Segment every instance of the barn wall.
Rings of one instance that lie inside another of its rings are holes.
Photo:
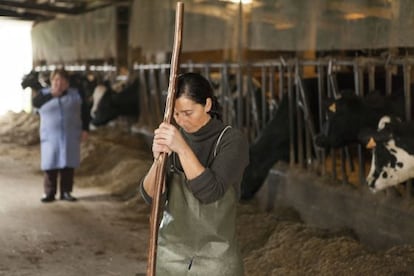
[[[115,7],[108,7],[102,9],[76,16],[69,16],[65,18],[53,20],[36,24],[32,29],[33,60],[34,64],[46,63],[47,64],[66,64],[89,60],[112,60],[117,58],[116,19],[116,13],[117,11]]]
[[[184,11],[184,21],[183,35],[184,39],[182,49],[183,52],[189,51],[220,50],[232,47],[234,42],[233,35],[233,29],[234,21],[237,21],[237,11],[229,11],[224,8],[225,4],[216,2],[218,7],[214,10],[204,7],[208,4],[198,3],[190,3],[193,1],[186,1]],[[142,48],[144,52],[154,53],[159,52],[166,52],[170,51],[173,44],[176,1],[154,0],[150,1],[136,0],[132,3],[129,39],[129,44],[131,48]]]
[[[277,206],[291,206],[299,211],[305,223],[309,225],[324,228],[352,228],[362,242],[376,249],[384,249],[397,245],[414,244],[414,214],[413,209],[408,200],[403,200],[384,193],[373,194],[367,189],[355,189],[350,186],[343,185],[328,178],[322,178],[310,172],[294,168],[289,169],[282,164],[276,164],[270,172],[263,186],[256,196],[262,208],[270,211]]]
[[[414,2],[406,0],[377,2],[368,0],[350,1],[339,1],[317,0],[313,1],[299,0],[294,1],[288,0],[271,1],[265,0],[257,0],[250,4],[241,5],[226,1],[203,0],[203,1],[188,0],[184,3],[183,52],[219,50],[231,51],[237,53],[232,60],[236,60],[243,51],[328,51],[339,50],[384,49],[414,46],[414,38],[411,33],[414,26],[413,12]],[[131,49],[140,48],[144,53],[169,52],[173,43],[175,8],[176,1],[168,0],[134,0],[131,6],[131,25],[129,37],[129,45]]]

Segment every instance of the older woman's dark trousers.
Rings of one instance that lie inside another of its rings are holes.
[[[45,195],[49,196],[53,196],[56,195],[57,189],[58,177],[59,175],[60,187],[60,192],[61,196],[64,192],[72,192],[74,179],[74,168],[67,168],[59,169],[46,170],[44,176],[44,189]]]

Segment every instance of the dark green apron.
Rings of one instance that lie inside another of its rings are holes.
[[[237,197],[232,185],[222,198],[210,204],[202,204],[193,195],[187,187],[183,173],[178,172],[173,174],[169,187],[169,194],[159,231],[156,268],[156,276],[202,275],[211,276],[243,276],[243,263],[239,253],[235,228]]]

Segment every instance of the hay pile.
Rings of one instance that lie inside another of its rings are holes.
[[[241,206],[238,225],[241,245],[245,265],[246,275],[262,276],[269,275],[374,275],[414,275],[414,246],[399,246],[383,251],[374,251],[360,243],[352,231],[348,229],[322,229],[310,227],[301,222],[299,214],[290,208],[280,208],[271,214],[266,213],[255,210],[255,204],[251,203],[246,206]]]
[[[24,112],[17,113],[9,112],[4,115],[0,117],[0,142],[11,143],[28,146],[31,145],[35,145],[39,143],[39,116],[35,114],[32,114]]]

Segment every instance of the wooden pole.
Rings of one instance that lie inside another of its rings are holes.
[[[152,207],[150,221],[150,234],[148,250],[147,272],[147,276],[155,276],[156,270],[157,243],[160,215],[160,200],[165,180],[165,172],[167,157],[167,153],[162,153],[156,161],[155,193],[152,199]],[[174,41],[171,62],[169,84],[164,115],[164,122],[170,123],[172,119],[174,107],[174,102],[176,93],[178,72],[179,70],[179,61],[181,52],[183,21],[184,4],[181,2],[177,2],[176,11]]]

